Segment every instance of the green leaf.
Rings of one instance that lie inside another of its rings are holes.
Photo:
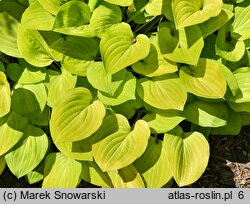
[[[32,64],[34,66],[40,67],[44,67],[50,65],[53,61],[54,59],[52,54],[47,43],[45,41],[39,32],[35,30],[28,29],[23,26],[19,25],[18,30],[17,40],[18,48],[22,55],[28,63]]]
[[[64,38],[61,38],[52,45],[51,48],[52,49],[56,50],[58,52],[62,53],[66,56],[68,56],[72,58],[81,60],[90,61],[94,60],[99,50],[99,45],[97,39],[93,38],[88,38],[72,36],[68,36]]]
[[[221,0],[212,0],[208,1],[200,0],[173,0],[172,3],[172,7],[174,18],[175,24],[177,28],[178,29],[194,25],[199,24],[206,21],[210,18],[219,15],[221,11],[223,5],[223,1]]]
[[[18,21],[6,13],[0,13],[0,28],[1,26],[0,33],[0,51],[8,55],[19,58],[23,56],[21,54],[19,51],[17,44],[17,35]]]
[[[0,118],[0,145],[0,156],[4,154],[10,150],[23,136],[25,132],[26,126],[28,125],[28,121],[27,119],[20,116],[16,113],[15,112],[11,112],[11,113],[5,116]]]
[[[239,87],[239,91],[236,96],[230,99],[229,104],[232,109],[237,112],[249,112],[250,114],[250,90],[249,86],[250,68],[248,67],[242,67],[244,68],[240,68],[234,72],[234,75],[237,81]]]
[[[71,57],[65,56],[64,56],[61,62],[62,67],[67,70],[73,74],[75,74],[79,76],[86,76],[87,74],[87,69],[92,65],[94,61],[90,61],[75,59]]]
[[[26,66],[22,66],[21,64],[23,70],[21,75],[20,76],[18,80],[18,83],[23,84],[32,84],[37,83],[44,82],[46,78],[46,68],[43,67],[43,68],[34,67],[28,64]],[[10,70],[15,72],[17,70]]]
[[[19,114],[30,119],[34,119],[40,116],[41,116],[42,113],[45,107],[47,100],[47,92],[46,88],[43,83],[38,83],[40,84],[32,84],[24,85],[18,84],[16,85],[11,100],[11,109],[18,113]]]
[[[215,50],[216,48],[216,53],[224,59],[228,60],[229,61],[236,62],[240,60],[244,55],[245,51],[245,44],[244,42],[233,37],[231,31],[231,24],[225,24],[219,31],[216,39],[216,43]]]
[[[4,156],[0,156],[0,176],[4,170],[6,166],[6,164]]]
[[[213,33],[220,28],[231,19],[234,15],[235,14],[231,11],[227,9],[222,9],[220,14],[218,16],[210,18],[210,19],[203,23],[199,25],[203,34],[203,36],[204,38],[208,36]]]
[[[6,75],[2,72],[0,71],[0,102],[0,117],[1,117],[9,113],[10,109],[11,101],[11,93],[10,86],[7,80]]]
[[[145,58],[148,54],[150,49],[150,43],[148,38],[146,35],[140,34],[135,38],[129,24],[123,23],[113,25],[113,26],[106,31],[102,37],[100,44],[100,49],[105,68],[107,72],[111,74],[115,73],[140,60]]]
[[[117,0],[105,0],[105,1],[110,3],[113,4],[114,4],[125,7],[128,6],[130,6],[133,2],[133,0],[121,0],[123,1]]]
[[[15,1],[9,0],[5,0],[0,2],[0,13],[5,12],[9,15],[11,16],[19,22],[20,22],[20,20],[24,11],[25,11],[26,7],[18,2],[19,1],[13,0]]]
[[[117,6],[115,5],[102,2],[102,4],[97,7],[93,12],[90,21],[90,28],[95,35],[99,37],[102,37],[106,30],[114,24],[119,23],[122,21],[122,14],[121,9]]]
[[[160,23],[159,27],[158,36],[158,40],[161,52],[163,56],[167,59],[175,62],[184,63],[188,64],[195,65],[197,64],[202,50],[204,46],[204,42],[200,28],[197,26],[192,26],[184,28],[178,30],[177,31],[172,22],[162,22],[164,23]]]
[[[160,134],[161,133],[165,133],[173,129],[174,128],[181,122],[185,119],[184,117],[180,116],[172,115],[174,116],[166,116],[155,113],[147,113],[143,118],[143,120],[147,121],[152,132]]]
[[[149,1],[145,9],[146,12],[150,15],[155,16],[160,15],[165,13],[167,9],[167,7],[171,5],[169,0],[149,0]]]
[[[68,157],[67,157],[60,153],[50,153],[46,158],[45,162],[44,173],[44,179],[42,184],[42,188],[74,188],[78,185],[81,173],[82,167],[81,168],[81,163]]]
[[[41,30],[51,30],[53,29],[54,21],[54,16],[51,14],[46,10],[43,7],[39,2],[35,2],[31,4],[30,5],[25,11],[22,16],[21,23],[24,26],[28,29]]]
[[[100,186],[106,188],[113,187],[112,181],[111,180],[107,172],[103,172],[96,164],[95,162],[88,161],[84,162],[86,161],[82,162],[82,172],[81,177],[83,180],[95,185]]]
[[[25,135],[20,145],[12,151],[5,155],[5,159],[8,166],[12,173],[18,178],[19,178],[25,175],[31,171],[41,162],[45,155],[47,151],[48,147],[48,138],[46,134],[40,129],[34,126],[29,126],[25,133]]]
[[[26,175],[25,178],[28,182],[29,184],[33,184],[38,182],[42,180],[43,180],[43,175],[44,163],[44,159],[37,167]]]
[[[124,73],[125,74],[122,74],[119,72],[114,75],[113,76],[114,81],[116,80],[121,81],[122,78],[120,77],[124,76],[122,83],[117,89],[113,89],[115,88],[115,86],[112,81],[111,90],[115,91],[112,93],[114,94],[107,94],[101,91],[98,91],[98,97],[100,101],[107,105],[116,106],[126,102],[130,100],[135,100],[136,98],[135,91],[136,93],[136,79],[131,72],[125,70],[120,71]]]
[[[53,77],[50,81],[48,89],[48,98],[47,102],[50,107],[54,107],[54,106],[58,100],[65,95],[68,91],[69,90],[75,87],[77,79],[77,76],[74,76],[66,70],[64,69],[62,69],[62,73],[60,75]]]
[[[55,15],[56,15],[60,8],[63,4],[69,1],[72,1],[70,0],[38,0],[38,1],[46,10]]]
[[[207,166],[209,157],[209,144],[205,137],[199,132],[195,132],[183,133],[182,130],[177,130],[164,135],[163,148],[165,149],[170,168],[173,174],[175,180],[179,186],[186,186],[193,183],[198,180],[205,170]]]
[[[56,146],[60,151],[62,153],[66,156],[73,159],[77,160],[92,161],[93,161],[92,146],[92,142],[93,138],[92,136],[85,139],[79,141],[69,142],[61,142],[59,141],[54,143]]]
[[[88,89],[82,87],[72,89],[63,96],[54,107],[52,111],[51,119],[50,124],[50,129],[52,137],[54,142],[69,142],[78,141],[86,138],[91,136],[101,125],[106,112],[103,104],[99,101],[93,101],[91,93]]]
[[[185,103],[187,99],[187,94],[186,90],[184,86],[181,82],[181,80],[174,75],[174,76],[158,78],[150,78],[152,79],[143,78],[138,81],[138,85],[137,90],[140,97],[142,99],[148,104],[156,108],[166,110],[172,109],[177,110],[183,110]]]
[[[250,68],[248,67],[243,67],[245,68],[240,68],[234,72],[234,75],[237,81],[240,91],[232,101],[236,103],[250,102],[250,83],[249,79],[250,75]]]
[[[145,188],[145,185],[141,176],[134,166],[132,164],[128,166],[118,170],[119,171],[112,171],[108,172],[108,174],[110,177],[113,184],[114,188]]]
[[[240,112],[240,114],[242,126],[245,126],[250,125],[250,113],[246,112]]]
[[[154,36],[150,38],[151,43],[150,47],[150,51],[148,55],[145,59],[139,61],[132,65],[133,70],[138,73],[146,76],[151,77],[160,76],[166,74],[173,73],[177,71],[177,64],[174,62],[168,60],[163,57],[160,51],[159,45],[158,44],[157,37]]]
[[[240,40],[245,40],[250,38],[249,29],[250,31],[250,6],[248,1],[248,6],[244,7],[236,6],[235,9],[235,16],[232,26],[233,24],[233,30],[236,34],[240,35]]]
[[[169,166],[167,159],[166,161],[167,155],[167,151],[163,148],[162,141],[156,139],[152,137],[150,137],[147,148],[141,157],[137,159],[134,163],[135,168],[136,168],[143,178],[145,182],[146,187],[149,188],[160,188],[168,182],[172,177],[172,173]]]
[[[132,118],[137,111],[137,109],[141,108],[142,107],[141,100],[138,98],[135,99],[137,100],[132,100],[126,101],[126,102],[116,106],[112,106],[112,111],[113,109],[116,113],[124,115],[125,117],[129,119]]]
[[[106,73],[105,69],[102,62],[95,62],[95,63],[91,65],[88,69],[87,74],[87,78],[91,85],[98,90],[98,98],[105,104],[115,106],[123,103],[129,100],[134,100],[135,98],[136,81],[135,77],[131,73],[126,70],[122,70],[112,75],[113,74]]]
[[[219,102],[207,102],[197,99],[196,99],[186,104],[184,111],[184,115],[187,120],[193,123],[203,127],[219,127],[227,125],[228,113],[227,107],[226,107],[224,103]]]
[[[94,36],[93,32],[91,32],[89,24],[91,14],[89,6],[85,3],[81,1],[69,1],[61,6],[56,16],[53,30],[56,32],[62,33],[68,35],[80,36],[85,37],[90,37]]]
[[[102,125],[99,129],[94,135],[93,146],[93,152],[94,158],[99,167],[104,171],[107,171],[119,169],[126,167],[142,155],[146,148],[150,134],[150,130],[148,124],[142,120],[138,120],[135,124],[133,130],[131,128],[128,121],[124,116],[119,114],[110,115],[105,118]]]
[[[181,68],[180,73],[180,78],[186,87],[188,92],[200,97],[216,99],[219,98],[223,98],[226,92],[227,87],[226,80],[223,74],[222,69],[222,65],[214,60],[207,59],[203,58],[200,58],[200,59],[197,66],[185,66]]]
[[[211,134],[216,135],[239,135],[242,126],[240,114],[234,111],[230,108],[228,108],[228,116],[227,125],[225,126],[214,128],[211,129]]]

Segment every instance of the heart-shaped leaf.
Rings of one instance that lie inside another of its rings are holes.
[[[68,157],[67,157],[60,153],[50,153],[46,158],[45,162],[44,173],[44,179],[42,184],[42,188],[74,188],[78,185],[81,173],[82,167],[81,168],[81,163]]]
[[[28,124],[28,120],[27,119],[22,117],[16,113],[15,112],[11,112],[11,113],[5,116],[0,118],[0,156],[4,154],[10,150],[23,136],[25,132],[25,130]]]
[[[176,30],[173,23],[171,22],[164,22],[159,25],[158,38],[158,40],[160,48],[162,54],[165,58],[175,62],[184,63],[188,64],[195,65],[197,64],[202,50],[204,45],[204,42],[200,28],[197,26],[191,26],[189,27]]]
[[[89,6],[85,3],[81,1],[69,1],[61,6],[56,16],[53,30],[57,32],[69,35],[79,36],[86,37],[91,37],[95,35],[90,31],[89,23],[91,15],[91,12]]]
[[[126,167],[142,155],[146,148],[150,134],[150,130],[147,123],[142,120],[138,120],[135,124],[134,128],[132,131],[127,119],[122,115],[117,114],[115,115],[110,115],[105,118],[102,125],[99,129],[94,135],[93,148],[93,152],[94,158],[99,167],[104,171],[107,171],[119,169]]]
[[[49,65],[53,62],[54,58],[48,45],[43,38],[40,33],[36,30],[34,30],[28,29],[21,25],[19,25],[18,30],[17,40],[18,48],[22,55],[28,63],[32,64],[34,66],[40,67],[44,67]]]
[[[177,110],[183,110],[185,103],[187,99],[187,94],[186,89],[179,78],[176,78],[178,77],[174,75],[170,77],[153,78],[151,79],[144,78],[139,80],[137,90],[140,97],[142,99],[148,104],[156,108],[166,110],[172,109]]]
[[[199,24],[206,21],[210,18],[219,15],[221,11],[223,5],[223,1],[221,0],[212,0],[208,1],[200,0],[173,0],[172,3],[172,9],[174,17],[174,19],[177,29],[178,29],[189,26]]]
[[[39,2],[35,2],[31,4],[30,5],[25,11],[22,16],[21,23],[24,26],[29,29],[40,30],[51,30],[53,29],[54,21],[54,16],[51,14],[46,10],[44,8]]]
[[[120,23],[113,26],[106,31],[102,37],[100,44],[100,49],[104,64],[106,71],[111,74],[115,73],[140,60],[145,58],[148,54],[150,49],[150,43],[148,37],[145,35],[141,34],[135,37],[129,25],[125,23]]]
[[[25,135],[20,145],[12,151],[5,155],[5,159],[8,166],[12,173],[18,178],[19,178],[25,175],[31,171],[41,162],[45,155],[47,151],[48,147],[48,138],[46,134],[40,129],[34,126],[29,126],[25,133]]]
[[[150,38],[151,45],[150,47],[150,51],[148,55],[145,59],[139,61],[132,65],[133,70],[138,73],[149,77],[161,76],[162,75],[176,72],[177,70],[177,64],[164,58],[161,53],[160,50],[156,36],[154,36]]]
[[[226,80],[223,74],[221,66],[223,66],[222,65],[214,60],[206,59],[201,57],[197,66],[182,67],[180,71],[180,77],[182,81],[186,87],[188,92],[194,94],[194,95],[206,98],[223,98],[226,92],[227,86]]]
[[[141,157],[137,159],[134,163],[135,168],[136,168],[143,178],[145,182],[147,188],[160,188],[169,181],[172,177],[172,173],[169,166],[167,159],[167,153],[165,149],[163,148],[162,141],[156,139],[152,137],[150,137],[147,148]]]
[[[90,20],[90,29],[94,32],[96,36],[101,37],[103,37],[102,36],[106,30],[114,24],[119,23],[122,21],[122,16],[121,9],[117,6],[115,5],[102,2],[101,5],[100,5],[94,10]]]
[[[82,140],[92,135],[101,125],[106,112],[103,104],[99,101],[93,101],[91,93],[88,89],[81,87],[72,89],[63,96],[54,107],[52,111],[51,119],[50,124],[50,129],[52,137],[55,142],[70,142]]]
[[[0,13],[0,23],[1,27],[0,32],[0,51],[6,54],[14,57],[21,58],[22,56],[20,52],[19,51],[17,44],[17,35],[18,21],[6,13],[4,12],[5,13]]]
[[[209,146],[208,142],[204,136],[198,132],[194,132],[184,133],[179,128],[176,132],[176,129],[169,133],[164,135],[163,146],[166,152],[166,154],[169,164],[169,166],[173,174],[175,180],[179,186],[185,186],[190,184],[196,181],[202,175],[206,168],[208,163],[209,155]]]
[[[113,184],[114,188],[145,188],[145,185],[141,176],[135,167],[132,164],[128,166],[118,170],[119,171],[112,171],[108,172],[108,174],[110,177]]]
[[[2,117],[8,113],[9,113],[10,109],[11,101],[11,93],[10,86],[7,80],[6,75],[2,72],[0,70],[0,117]]]
[[[45,86],[42,82],[38,84],[29,84],[25,85],[17,84],[15,87],[11,100],[11,109],[18,113],[19,114],[26,117],[30,119],[34,119],[40,116],[41,116],[42,113],[46,105],[47,101],[47,91]]]
[[[219,102],[210,103],[197,99],[196,99],[186,104],[184,111],[184,115],[187,120],[193,123],[203,127],[219,127],[227,125],[228,113],[227,107],[226,107],[224,103]]]

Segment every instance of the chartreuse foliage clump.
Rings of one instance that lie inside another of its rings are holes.
[[[73,0],[0,0],[0,175],[6,167],[18,178],[24,177],[31,184],[41,181],[43,187],[69,188],[78,186],[82,180],[101,187],[128,188],[151,188],[170,187],[173,180],[180,186],[190,185],[200,178],[207,166],[209,158],[209,135],[237,135],[243,126],[250,124],[250,0]]]

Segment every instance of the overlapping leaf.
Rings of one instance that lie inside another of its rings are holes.
[[[100,44],[100,49],[105,68],[108,73],[112,74],[117,72],[138,61],[145,58],[148,54],[150,49],[150,44],[149,40],[147,36],[143,34],[141,34],[135,37],[129,25],[125,23],[121,23],[113,26],[106,31],[102,37]]]
[[[103,104],[99,101],[94,101],[91,94],[89,90],[85,88],[80,87],[78,88],[72,89],[61,98],[53,109],[50,124],[50,129],[52,137],[55,142],[69,142],[78,141],[86,138],[91,136],[100,126],[105,115],[105,108]]]
[[[21,143],[17,148],[5,155],[6,162],[9,168],[14,175],[19,178],[25,175],[31,171],[41,162],[45,155],[48,149],[48,139],[46,134],[40,129],[34,126],[29,126],[25,133],[25,135],[22,142]]]
[[[160,48],[162,54],[165,58],[175,62],[184,63],[188,64],[195,65],[197,64],[202,50],[204,45],[204,41],[202,35],[202,33],[199,27],[195,25],[196,26],[192,26],[185,28],[183,28],[178,30],[177,31],[172,22],[164,22],[159,25],[158,38],[158,40]]]
[[[22,117],[16,113],[15,112],[11,112],[11,113],[5,116],[0,118],[0,155],[2,155],[9,151],[20,139],[24,136],[26,128],[28,124],[28,120],[27,119]]]
[[[172,3],[172,9],[174,17],[175,24],[178,29],[189,26],[198,24],[206,21],[210,18],[219,15],[221,11],[223,5],[223,1],[221,0],[212,0],[208,1],[198,0],[173,0]]]
[[[75,188],[78,184],[80,178],[82,167],[81,168],[81,163],[77,161],[67,157],[60,153],[50,153],[46,158],[45,162],[44,173],[44,179],[42,185],[43,188]]]
[[[134,165],[136,168],[140,173],[144,180],[147,188],[160,188],[168,182],[172,177],[172,172],[171,172],[169,164],[166,158],[167,158],[167,152],[164,148],[162,144],[162,141],[155,139],[157,138],[150,137],[147,148],[141,157],[137,159],[134,163]]]
[[[198,132],[194,132],[184,133],[179,129],[164,135],[163,146],[166,152],[166,154],[169,164],[169,166],[172,172],[173,176],[175,180],[179,186],[185,186],[190,184],[194,182],[202,175],[206,168],[208,163],[209,155],[209,145],[206,139],[202,134]]]
[[[180,77],[187,89],[187,91],[197,96],[198,96],[206,98],[223,98],[227,89],[226,80],[223,74],[221,66],[219,63],[213,60],[201,58],[197,66],[182,67],[180,71]]]
[[[203,127],[219,127],[227,125],[228,113],[227,107],[224,103],[220,102],[209,103],[198,99],[196,99],[186,104],[184,111],[184,115],[187,120],[193,123]]]
[[[95,160],[98,165],[103,171],[107,171],[119,169],[123,168],[129,165],[139,157],[140,157],[145,150],[147,145],[150,134],[150,130],[147,122],[138,119],[132,131],[127,119],[122,115],[117,114],[115,115],[110,115],[105,118],[103,123],[99,130],[95,133],[94,137],[93,146],[93,155]]]
[[[187,99],[187,94],[186,89],[182,83],[181,84],[181,80],[174,75],[174,76],[169,77],[155,78],[150,79],[144,78],[139,80],[138,91],[139,96],[143,99],[143,101],[152,106],[156,108],[166,110],[170,109],[179,110],[183,110],[185,103]]]

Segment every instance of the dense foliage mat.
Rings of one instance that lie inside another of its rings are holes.
[[[207,166],[210,154],[209,135],[238,135],[243,125],[250,125],[250,0],[244,0],[101,0],[0,0],[0,175],[6,167],[18,178],[24,177],[31,184],[42,181],[42,187],[77,187],[82,180],[98,186],[119,188],[148,187],[153,188],[170,187],[173,180],[180,186],[190,185],[200,178]]]

